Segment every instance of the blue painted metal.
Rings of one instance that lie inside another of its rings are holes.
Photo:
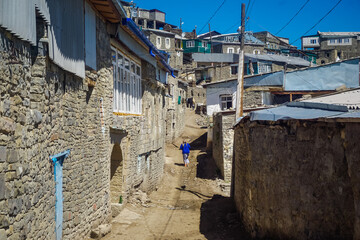
[[[154,57],[156,56],[152,51],[151,47],[149,50],[150,55]]]
[[[63,211],[63,194],[62,190],[63,180],[63,173],[62,171],[63,167],[63,163],[70,153],[70,150],[67,150],[63,152],[52,156],[50,156],[50,158],[54,164],[54,168],[55,188],[55,195],[56,199],[55,206],[55,230],[56,240],[61,240],[62,238],[62,233]]]

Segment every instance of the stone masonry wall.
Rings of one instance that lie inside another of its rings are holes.
[[[234,131],[232,128],[235,122],[235,114],[232,110],[231,112],[221,112],[214,115],[213,122],[213,157],[217,166],[219,169],[221,174],[226,182],[231,182],[232,171],[233,153],[233,147]]]
[[[245,120],[235,128],[235,156],[234,197],[237,208],[244,222],[245,226],[256,237],[278,237],[290,239],[359,239],[360,235],[359,212],[359,199],[360,175],[358,170],[360,162],[359,158],[360,148],[358,142],[360,131],[359,122],[348,123],[312,121],[300,121],[252,122]]]
[[[173,97],[167,99],[166,127],[166,142],[171,143],[183,133],[185,126],[185,110],[186,104],[182,102],[178,105],[178,98],[180,94],[180,90],[185,93],[186,92],[186,88],[183,84],[179,83],[177,79],[169,77],[168,84],[171,85],[173,93]]]
[[[98,81],[93,89],[88,88],[87,82],[59,68],[46,57],[30,55],[30,46],[1,29],[0,64],[0,173],[0,239],[55,239],[55,191],[54,170],[49,156],[59,153],[67,149],[71,150],[69,157],[65,159],[63,166],[63,239],[82,239],[88,234],[91,228],[107,221],[110,215],[109,186],[109,157],[107,142],[103,139],[109,139],[107,131],[102,132],[100,109],[100,98],[112,92],[111,69],[104,63],[93,76]],[[104,123],[108,122],[108,116],[104,116]],[[18,50],[11,49],[13,44]]]
[[[147,192],[154,190],[162,177],[165,154],[165,141],[166,131],[165,127],[166,111],[165,86],[155,80],[155,67],[144,61],[141,62],[142,70],[142,115],[132,115],[124,116],[112,114],[112,122],[111,126],[114,130],[110,134],[112,149],[115,144],[119,144],[121,149],[123,162],[120,166],[122,169],[122,176],[118,176],[120,179],[122,188],[115,191],[126,200],[135,188],[140,188],[142,191]],[[112,203],[119,203],[119,196],[112,196]]]
[[[246,91],[245,89],[244,94],[244,108],[254,108],[262,105],[262,92],[260,91]]]

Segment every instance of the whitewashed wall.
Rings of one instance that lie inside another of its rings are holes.
[[[220,101],[220,95],[230,94],[233,95],[233,107],[235,110],[236,104],[236,95],[237,81],[228,81],[230,82],[219,83],[212,85],[210,85],[206,86],[206,96],[207,110],[207,114],[210,116],[217,112],[221,112]]]

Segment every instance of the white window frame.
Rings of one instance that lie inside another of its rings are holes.
[[[258,55],[262,52],[259,51],[261,50],[255,49],[253,50],[253,54]]]
[[[272,71],[272,64],[268,62],[258,62],[258,74],[264,73],[268,73]]]
[[[310,39],[310,44],[317,44],[317,39]]]
[[[186,44],[187,49],[188,48],[195,47],[195,43],[192,39],[192,41],[187,41]]]
[[[231,107],[232,109],[234,107],[233,104],[233,96],[229,94],[223,94],[225,95],[220,95],[220,109],[223,110],[227,110],[231,108],[229,108],[227,108],[227,103],[231,102]]]
[[[207,42],[203,41],[202,43],[202,47],[205,48],[207,48]]]
[[[171,47],[171,43],[170,38],[165,38],[165,48],[168,49]]]
[[[161,39],[162,41],[161,37],[157,36],[156,39],[156,45],[158,49],[160,49],[162,44],[162,43]]]
[[[142,93],[141,84],[141,66],[130,59],[115,48],[111,46],[112,52],[113,76],[113,111],[114,113],[137,114],[141,114],[142,110],[142,101],[141,97]]]
[[[232,47],[228,47],[227,49],[227,53],[235,53],[234,52],[234,48]],[[231,49],[231,52],[230,51]]]

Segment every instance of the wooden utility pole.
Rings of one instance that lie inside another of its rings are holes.
[[[244,52],[245,32],[245,4],[243,3],[241,7],[241,25],[240,42],[241,42],[239,54],[238,76],[237,92],[236,97],[236,119],[243,116],[243,104],[244,86],[243,88],[244,82]]]

